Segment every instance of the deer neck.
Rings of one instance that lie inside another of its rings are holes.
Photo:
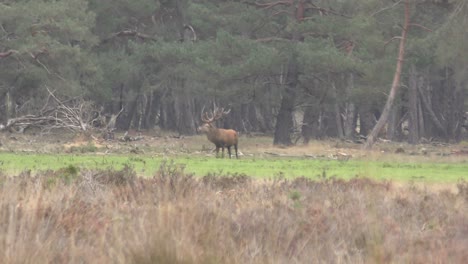
[[[207,134],[208,139],[210,140],[214,139],[213,140],[217,138],[219,133],[219,129],[217,127],[213,126],[212,125],[209,129],[208,133]]]

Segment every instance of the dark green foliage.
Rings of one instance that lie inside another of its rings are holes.
[[[164,129],[178,129],[180,133],[193,134],[202,107],[213,102],[230,106],[234,110],[228,120],[229,126],[245,132],[252,130],[273,133],[281,101],[287,89],[294,90],[292,101],[293,111],[300,113],[312,106],[321,116],[309,115],[311,120],[301,120],[304,125],[317,126],[318,120],[324,124],[317,133],[329,136],[339,135],[333,124],[346,121],[342,117],[354,106],[359,115],[378,116],[389,89],[394,70],[398,39],[390,40],[401,35],[402,5],[383,1],[314,1],[313,5],[308,1],[279,2],[270,6],[262,6],[276,1],[230,1],[144,0],[135,2],[120,0],[66,0],[54,1],[39,0],[35,1],[0,1],[0,54],[12,50],[12,55],[0,59],[0,123],[4,124],[9,118],[37,112],[47,101],[47,86],[61,96],[91,100],[103,107],[103,113],[110,115],[124,109],[116,128],[151,128],[157,125]],[[406,62],[415,66],[427,82],[437,86],[430,96],[434,98],[455,97],[462,102],[452,103],[457,110],[447,110],[450,101],[434,105],[434,111],[442,113],[437,117],[455,116],[452,121],[442,122],[451,138],[461,133],[455,124],[461,123],[466,91],[466,68],[468,63],[467,6],[466,1],[449,1],[425,1],[413,4],[411,17],[413,24],[409,33]],[[407,111],[407,92],[400,95],[402,103],[396,107],[404,116]],[[426,136],[440,136],[431,130],[433,121],[426,115]],[[297,18],[299,3],[305,3],[306,7],[303,19]],[[408,68],[403,68],[402,85],[408,86]],[[292,86],[288,70],[295,66],[296,80]],[[352,90],[346,78],[351,73],[354,77]],[[189,119],[191,123],[185,132],[180,129]],[[445,70],[451,74],[433,74]],[[333,86],[337,95],[328,92]],[[291,65],[293,54],[297,57]],[[301,129],[296,125],[292,130]]]

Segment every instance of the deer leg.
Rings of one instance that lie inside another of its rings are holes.
[[[220,148],[222,148],[222,158],[224,158],[224,145]]]
[[[219,154],[219,146],[216,146],[216,158],[218,158]]]
[[[228,146],[227,148],[228,150],[229,157],[231,160],[231,146]]]
[[[238,146],[236,143],[234,146],[235,149],[236,159],[238,159]]]

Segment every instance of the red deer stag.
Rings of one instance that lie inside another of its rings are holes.
[[[231,146],[234,146],[236,157],[238,159],[238,134],[235,130],[229,129],[220,129],[215,127],[214,122],[219,119],[228,114],[229,114],[230,110],[224,112],[224,108],[220,108],[215,107],[212,113],[204,112],[204,107],[202,110],[201,119],[203,123],[198,129],[200,131],[206,134],[209,141],[215,144],[216,148],[216,156],[218,157],[220,147],[222,150],[222,156],[224,159],[224,150],[225,146],[228,150],[229,156],[231,159]]]

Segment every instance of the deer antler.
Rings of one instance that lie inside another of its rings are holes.
[[[212,123],[214,120],[215,122],[213,114],[211,114],[211,118],[208,113],[209,112],[204,112],[205,106],[203,106],[201,113],[201,118],[202,122],[207,123]]]
[[[231,109],[224,111],[224,108],[219,108],[215,106],[214,107],[213,111],[211,113],[205,112],[204,113],[205,105],[202,109],[201,120],[206,123],[211,123],[217,120],[230,113]]]
[[[213,112],[214,114],[214,120],[217,120],[230,113],[231,109],[230,109],[226,111],[224,111],[224,108],[218,108],[216,107]]]

